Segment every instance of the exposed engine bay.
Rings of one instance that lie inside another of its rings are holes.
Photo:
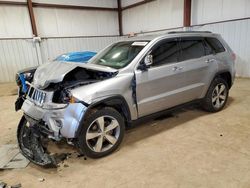
[[[50,91],[54,91],[54,95],[52,101],[52,102],[59,103],[68,103],[70,99],[69,92],[70,89],[73,89],[77,87],[94,83],[110,78],[116,75],[116,73],[106,72],[95,71],[81,68],[77,67],[66,75],[61,83],[52,83],[44,90]]]

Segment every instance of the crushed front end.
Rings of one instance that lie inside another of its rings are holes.
[[[56,166],[57,161],[54,156],[50,155],[43,141],[48,139],[58,141],[65,139],[71,144],[75,141],[83,118],[90,103],[91,105],[92,96],[90,92],[95,90],[91,89],[85,89],[91,84],[93,84],[93,88],[95,88],[94,84],[102,81],[113,77],[117,74],[116,70],[103,68],[102,66],[94,67],[92,65],[84,64],[68,63],[52,62],[50,63],[39,66],[35,72],[32,82],[26,82],[28,89],[23,98],[25,100],[20,104],[24,114],[18,126],[18,140],[20,148],[24,156],[36,164],[43,166]],[[80,99],[77,98],[82,94],[86,94],[86,100]],[[73,92],[76,90],[80,90],[77,92]]]
[[[71,101],[65,93],[64,101],[59,101],[55,98],[57,90],[41,90],[36,88],[32,85],[29,85],[29,89],[27,93],[26,98],[22,106],[22,110],[24,111],[24,115],[21,120],[18,127],[18,136],[17,134],[20,149],[24,156],[34,163],[43,166],[55,167],[57,164],[55,157],[49,154],[43,142],[47,139],[51,139],[55,141],[59,141],[63,138],[70,140],[75,138],[75,135],[78,128],[81,120],[87,108],[87,106],[79,102]]]

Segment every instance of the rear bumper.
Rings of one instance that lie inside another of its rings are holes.
[[[26,99],[23,104],[22,107],[22,111],[23,109],[25,115],[28,116],[37,121],[43,121],[48,127],[51,132],[53,132],[52,138],[56,140],[60,140],[62,137],[67,138],[75,138],[80,122],[83,117],[87,107],[80,103],[76,103],[61,105],[56,104],[52,103],[50,106],[44,107],[38,106],[36,105],[28,99]]]

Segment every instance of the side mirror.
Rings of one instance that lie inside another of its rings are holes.
[[[146,66],[147,67],[151,66],[153,63],[153,55],[148,55],[144,58],[144,62]]]
[[[144,59],[144,61],[141,61],[138,67],[138,69],[143,71],[147,71],[151,64],[152,66],[153,62],[153,56],[151,55],[147,55]]]

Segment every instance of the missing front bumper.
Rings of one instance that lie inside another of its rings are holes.
[[[65,107],[57,108],[43,108],[39,106],[35,105],[35,104],[28,100],[25,100],[23,104],[22,109],[26,115],[38,121],[43,121],[53,133],[54,134],[49,136],[55,140],[60,140],[62,137],[67,138],[75,138],[77,130],[78,130],[80,123],[81,119],[82,119],[87,108],[87,107],[80,103],[74,103],[63,106]]]
[[[63,154],[55,156],[50,154],[47,150],[47,146],[43,142],[49,138],[58,141],[64,138],[71,139],[75,138],[80,122],[83,117],[87,107],[80,103],[67,104],[64,108],[43,108],[36,105],[27,99],[23,102],[22,110],[24,111],[24,115],[21,120],[18,126],[17,136],[20,149],[23,155],[32,162],[40,166],[47,167],[57,167],[57,164],[64,158]]]
[[[57,162],[54,156],[50,155],[46,148],[43,144],[44,139],[46,139],[46,136],[41,132],[40,131],[37,126],[36,126],[38,122],[30,118],[23,116],[20,121],[17,132],[17,138],[20,150],[23,155],[32,162],[38,165],[45,167],[57,167]]]

